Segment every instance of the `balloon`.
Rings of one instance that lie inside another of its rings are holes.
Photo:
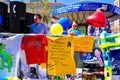
[[[53,34],[62,34],[63,32],[63,28],[60,24],[56,23],[52,25],[50,29],[50,33]]]
[[[106,18],[103,12],[99,11],[96,12],[86,18],[86,22],[90,25],[97,28],[104,27],[106,23]]]
[[[76,36],[80,35],[80,31],[76,30],[72,30],[71,32],[73,32],[75,36]]]
[[[69,33],[65,30],[64,29],[62,34],[64,35],[67,35]]]
[[[61,24],[64,30],[67,30],[68,26],[69,28],[70,23],[69,19],[64,17],[60,18],[58,21],[58,23]]]

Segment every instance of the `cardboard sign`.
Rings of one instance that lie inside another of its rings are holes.
[[[52,75],[57,76],[68,74],[74,74],[76,73],[75,64],[73,56],[73,46],[72,42],[73,38],[74,37],[68,36],[64,37],[57,37],[59,38],[53,37],[48,37],[48,60],[47,58],[48,66],[47,64],[48,68],[48,75]]]
[[[87,52],[92,52],[93,45],[94,41],[94,37],[92,36],[75,36],[74,39],[74,51]]]

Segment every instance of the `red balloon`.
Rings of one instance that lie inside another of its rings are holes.
[[[86,22],[90,25],[97,28],[104,27],[106,23],[106,18],[103,12],[100,11],[96,11],[96,12],[86,18]]]

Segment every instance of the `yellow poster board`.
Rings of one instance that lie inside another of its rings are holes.
[[[74,41],[74,51],[85,52],[92,52],[92,50],[94,42],[94,37],[92,36],[75,36],[74,39],[73,43]]]
[[[68,74],[74,74],[76,73],[76,69],[74,60],[73,55],[73,36],[69,36],[57,37],[52,37],[48,36],[47,38],[48,42],[48,48],[47,63],[48,63],[47,66],[48,75],[52,75],[57,76]]]

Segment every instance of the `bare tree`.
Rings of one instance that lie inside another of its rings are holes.
[[[2,1],[7,3],[11,1],[9,0],[2,0]]]
[[[3,2],[3,0],[0,0],[0,2]]]

